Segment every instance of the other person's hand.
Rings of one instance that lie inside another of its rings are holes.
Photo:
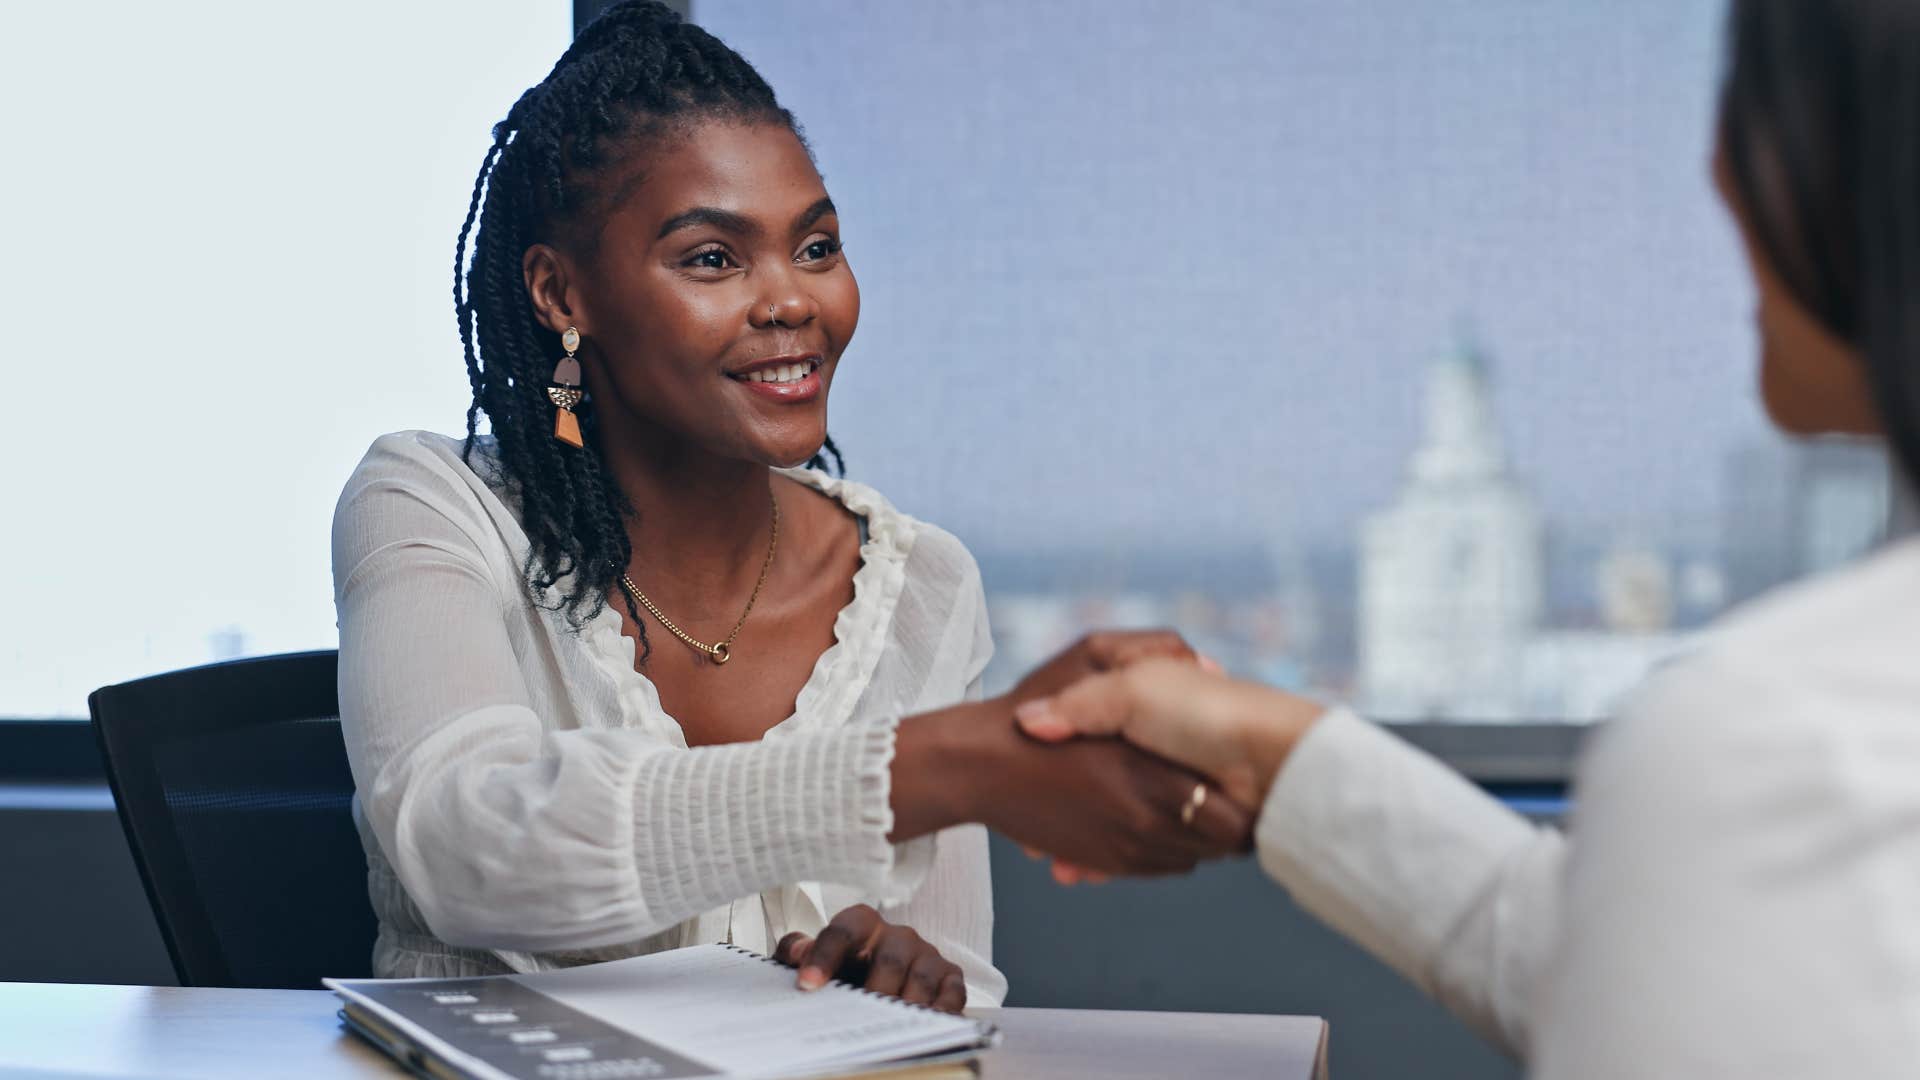
[[[1011,763],[1002,781],[1002,793],[987,816],[988,824],[1036,855],[1043,853],[1080,870],[1082,879],[1116,875],[1153,876],[1189,873],[1199,862],[1244,853],[1251,848],[1254,813],[1223,794],[1202,775],[1116,740],[1091,739],[1035,748],[1024,760]]]
[[[1141,661],[1158,658],[1187,661],[1217,671],[1219,667],[1200,655],[1175,631],[1164,629],[1147,630],[1108,630],[1089,633],[1026,675],[1006,696],[1015,704],[1058,693],[1086,676],[1118,670]]]
[[[1186,873],[1201,861],[1249,851],[1254,817],[1247,809],[1213,789],[1204,776],[1117,739],[1065,740],[1054,746],[1023,734],[1015,722],[1013,702],[997,697],[907,719],[899,727],[893,768],[895,788],[895,840],[917,836],[960,822],[979,822],[1028,848],[1097,873],[1138,876]],[[1162,661],[1190,667],[1190,661]]]
[[[798,985],[805,990],[817,989],[835,977],[868,990],[958,1015],[965,1008],[967,992],[961,968],[946,959],[911,928],[885,921],[872,906],[859,905],[842,910],[815,938],[796,931],[785,936],[776,947],[774,958],[785,965],[799,968]]]
[[[1053,695],[1087,676],[1118,670],[1141,661],[1155,658],[1191,662],[1211,671],[1220,671],[1219,666],[1199,653],[1177,632],[1170,629],[1104,630],[1089,633],[1029,673],[1005,697],[1015,704]],[[1106,882],[1107,875],[1086,870],[1056,859],[1054,877],[1062,884]],[[1028,844],[1023,848],[1030,858],[1045,858],[1046,853]]]
[[[1018,723],[1029,736],[1054,743],[1087,736],[1114,736],[1210,777],[1234,802],[1258,810],[1291,749],[1325,710],[1318,703],[1268,687],[1226,677],[1177,660],[1154,659],[1079,681],[1051,697],[1030,700],[1017,706]],[[1077,862],[1058,850],[1052,854]]]

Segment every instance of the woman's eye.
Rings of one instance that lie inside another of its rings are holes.
[[[687,266],[703,269],[722,270],[732,268],[734,264],[727,252],[721,249],[715,248],[694,253],[686,262]]]
[[[820,261],[830,258],[841,250],[840,242],[831,238],[823,238],[811,242],[803,249],[801,255],[803,261]]]

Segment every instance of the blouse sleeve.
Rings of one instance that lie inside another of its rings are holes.
[[[335,513],[333,559],[341,641],[340,702],[343,733],[363,810],[394,870],[438,938],[477,948],[541,951],[589,948],[642,938],[741,896],[802,879],[843,883],[883,897],[908,895],[918,874],[885,838],[892,827],[889,784],[896,724],[857,726],[780,740],[685,750],[632,729],[557,730],[536,713],[506,628],[503,608],[519,583],[497,581],[486,557],[484,512],[450,464],[381,440],[350,482]]]
[[[1428,755],[1344,710],[1334,710],[1313,726],[1295,748],[1271,789],[1255,834],[1262,866],[1308,911],[1351,938],[1447,1006],[1478,1032],[1523,1059],[1530,1047],[1542,974],[1556,939],[1564,845],[1559,833],[1532,825]]]
[[[993,914],[988,832],[980,825],[964,825],[940,832],[928,876],[910,900],[885,906],[882,913],[892,922],[911,927],[963,971],[967,986],[969,1007],[998,1007],[1006,997],[1007,979],[992,963]],[[968,559],[953,623],[970,629],[971,639],[954,642],[948,647],[968,650],[966,700],[977,701],[983,697],[983,673],[994,650],[979,572]]]

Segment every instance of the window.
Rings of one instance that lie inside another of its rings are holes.
[[[804,122],[838,202],[866,299],[863,325],[839,381],[834,426],[856,476],[967,540],[983,563],[999,640],[996,686],[1093,625],[1174,624],[1241,674],[1354,699],[1389,719],[1588,720],[1725,606],[1871,544],[1884,515],[1885,463],[1859,446],[1790,447],[1768,432],[1753,399],[1749,284],[1706,172],[1720,5],[1459,0],[1414,4],[987,0],[961,5],[805,0],[696,0],[692,15],[752,58]],[[17,110],[15,145],[40,148],[8,175],[14,257],[2,283],[18,388],[0,433],[10,479],[0,557],[13,572],[0,624],[0,716],[77,716],[94,686],[228,656],[333,644],[327,537],[334,495],[370,439],[388,429],[461,426],[466,393],[448,295],[452,244],[491,125],[566,45],[567,4],[348,1],[299,17],[235,0],[159,6],[118,1],[10,11],[0,82],[14,101],[58,96],[60,108]]]
[[[836,385],[834,427],[855,475],[970,542],[984,568],[1000,649],[992,675],[1000,686],[1086,627],[1170,623],[1240,673],[1358,701],[1384,719],[1486,722],[1592,720],[1715,614],[1773,584],[1844,560],[1874,541],[1885,515],[1885,462],[1861,446],[1790,447],[1769,431],[1756,404],[1750,284],[1707,173],[1721,5],[1460,0],[1416,4],[1220,3],[984,0],[964,5],[696,0],[693,16],[750,57],[803,122],[833,191],[865,297],[863,324]]]
[[[296,11],[244,0],[109,3],[12,5],[6,16],[0,86],[14,103],[7,190],[10,257],[0,274],[14,384],[0,438],[7,478],[0,561],[10,569],[6,602],[0,609],[0,716],[82,716],[94,687],[232,655],[334,645],[328,540],[333,499],[370,440],[389,429],[461,425],[466,391],[449,299],[453,243],[493,122],[549,68],[570,37],[571,10],[558,2],[346,1]]]

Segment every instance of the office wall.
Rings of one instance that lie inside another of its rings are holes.
[[[996,959],[1011,981],[1008,1005],[1321,1015],[1331,1022],[1331,1072],[1341,1080],[1420,1077],[1424,1080],[1491,1080],[1519,1076],[1518,1069],[1396,975],[1301,911],[1248,860],[1205,867],[1188,878],[1065,889],[1054,884],[1043,866],[1027,859],[1016,846],[996,836],[992,844],[996,903]]]
[[[0,886],[0,981],[88,982],[154,985],[174,985],[174,975],[118,821],[110,807],[95,809],[26,808],[17,805],[0,809],[0,865],[7,868],[6,884]]]

